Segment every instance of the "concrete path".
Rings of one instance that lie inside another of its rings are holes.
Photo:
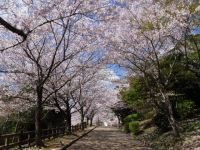
[[[152,149],[146,146],[145,145],[145,144],[140,141],[135,140],[129,135],[122,132],[117,129],[109,128],[96,128],[96,129],[72,145],[71,147],[67,148],[67,150],[152,150]]]

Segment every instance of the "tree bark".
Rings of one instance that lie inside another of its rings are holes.
[[[54,102],[55,100],[55,105],[65,117],[66,121],[67,132],[70,134],[71,132],[71,110],[70,105],[68,100],[63,99],[63,101],[65,104],[65,106],[66,110],[64,111],[60,106],[58,102],[57,96],[55,92]]]
[[[177,137],[179,137],[180,136],[178,127],[175,119],[173,111],[171,102],[168,100],[168,110],[169,114],[168,115],[168,119],[172,128],[174,136]]]
[[[42,113],[43,109],[42,102],[42,91],[43,90],[39,89],[37,91],[37,101],[35,109],[35,143],[37,147],[43,147],[44,145],[42,141],[42,131],[41,127]]]
[[[68,101],[65,102],[66,108],[66,120],[67,132],[70,133],[71,133],[71,115],[70,106]]]
[[[81,108],[81,130],[84,130],[84,117],[83,108]]]
[[[93,126],[93,117],[91,117],[90,120],[90,126]]]
[[[117,116],[118,122],[118,128],[122,127],[121,126],[121,121],[120,117]]]
[[[165,95],[167,94],[162,93],[163,97],[164,98],[167,110],[166,112],[169,114],[167,114],[168,120],[172,128],[174,136],[177,137],[179,137],[180,136],[178,128],[178,126],[175,119],[173,110],[172,106],[172,102],[170,101],[169,96]]]
[[[87,126],[88,124],[89,126],[89,120],[90,120],[88,116],[86,119]]]

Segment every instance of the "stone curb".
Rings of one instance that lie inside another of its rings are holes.
[[[62,148],[59,150],[65,150],[73,144],[79,140],[84,137],[91,132],[96,128],[97,128],[97,126],[93,128],[79,137],[72,141],[68,144],[66,145]]]

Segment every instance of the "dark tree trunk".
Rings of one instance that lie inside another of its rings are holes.
[[[81,130],[84,130],[84,116],[81,115]]]
[[[90,120],[90,126],[93,126],[93,117],[91,117]]]
[[[65,117],[66,121],[66,125],[67,129],[66,127],[68,133],[70,134],[71,132],[71,110],[70,105],[68,100],[63,99],[63,100],[65,104],[66,110],[64,111],[60,106],[58,102],[57,96],[55,92],[54,102],[55,100],[55,105]]]
[[[66,119],[67,132],[70,133],[71,133],[71,115],[72,114],[68,113]]]
[[[85,118],[87,119],[86,122],[87,125],[89,125],[89,119],[90,121],[89,117]]]
[[[44,146],[43,142],[42,141],[42,131],[41,127],[42,113],[43,109],[42,102],[42,91],[43,90],[39,89],[37,91],[37,101],[35,109],[35,142],[36,146],[40,147]]]
[[[70,108],[69,101],[66,101],[66,113],[65,117],[66,115],[66,120],[67,132],[70,133],[71,133],[71,112]]]
[[[84,117],[83,108],[81,108],[81,130],[84,130]]]

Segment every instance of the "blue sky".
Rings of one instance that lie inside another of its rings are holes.
[[[108,64],[107,67],[108,68],[114,71],[115,74],[121,78],[125,76],[126,74],[126,70],[118,65],[119,64]]]
[[[123,7],[127,5],[126,4],[125,2],[121,2],[118,0],[112,0],[108,1],[113,5],[115,6],[119,6]]]
[[[200,27],[199,27],[195,29],[193,29],[192,33],[195,34],[200,34]]]

